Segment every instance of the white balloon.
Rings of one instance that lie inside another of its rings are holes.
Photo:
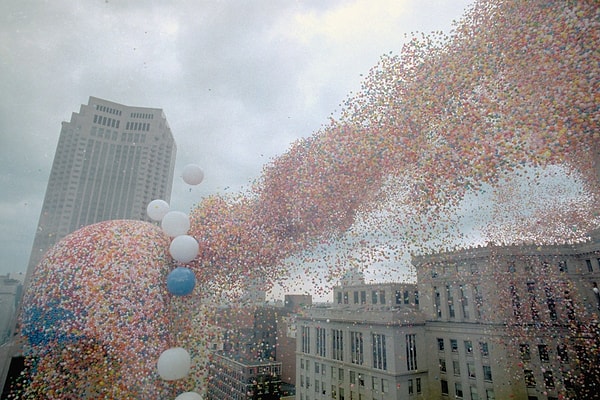
[[[155,199],[150,202],[147,207],[147,214],[152,220],[157,221],[161,221],[165,215],[169,212],[170,208],[169,204],[165,201],[160,199]]]
[[[202,400],[202,398],[198,393],[194,392],[186,392],[182,393],[175,398],[175,400]]]
[[[188,215],[180,211],[170,211],[164,215],[161,222],[161,226],[164,232],[170,236],[174,237],[187,234],[190,227],[190,223]]]
[[[187,263],[195,259],[198,254],[199,250],[199,244],[194,237],[187,235],[181,235],[174,238],[171,242],[169,249],[169,251],[173,259],[180,263]]]
[[[203,181],[204,177],[204,173],[202,169],[198,165],[194,164],[189,164],[184,167],[182,175],[184,182],[190,185],[198,185]]]
[[[185,377],[189,374],[191,366],[191,358],[189,353],[184,349],[180,347],[176,347],[165,350],[159,357],[157,364],[158,373],[161,378],[168,381],[181,379]]]

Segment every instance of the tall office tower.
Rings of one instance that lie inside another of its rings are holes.
[[[48,249],[68,234],[84,226],[106,220],[123,219],[148,220],[146,213],[147,204],[154,199],[170,200],[176,153],[176,144],[162,109],[126,106],[90,96],[88,105],[81,105],[79,113],[73,113],[69,122],[63,122],[29,263],[30,273]]]

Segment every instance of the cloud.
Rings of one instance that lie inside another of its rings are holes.
[[[360,89],[361,79],[385,52],[400,52],[406,33],[417,30],[450,29],[450,22],[460,16],[470,1],[452,2],[420,1],[310,1],[294,2],[266,0],[248,2],[228,1],[128,1],[96,0],[89,2],[9,0],[0,2],[0,174],[0,227],[4,233],[0,242],[3,257],[0,273],[24,270],[27,264],[61,126],[91,95],[127,105],[163,108],[178,145],[176,173],[171,202],[174,208],[187,211],[203,197],[212,193],[240,191],[259,178],[263,165],[285,152],[293,141],[313,134],[323,126],[351,92]],[[205,170],[205,182],[191,189],[177,177],[187,163],[199,163]]]

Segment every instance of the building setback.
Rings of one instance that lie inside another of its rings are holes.
[[[47,250],[68,234],[84,226],[107,220],[122,219],[147,220],[146,205],[155,198],[170,201],[176,153],[176,144],[162,109],[127,106],[90,96],[88,105],[81,105],[79,113],[73,113],[69,122],[63,122],[47,187],[29,263],[29,270],[35,267]]]

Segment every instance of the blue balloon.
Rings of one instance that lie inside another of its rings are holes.
[[[167,275],[167,288],[170,293],[176,296],[184,296],[192,293],[196,283],[195,273],[190,269],[185,267],[177,267]]]

